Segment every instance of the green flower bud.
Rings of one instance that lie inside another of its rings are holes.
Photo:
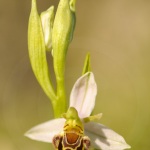
[[[52,44],[53,50],[54,64],[54,68],[57,80],[58,78],[60,79],[64,76],[65,60],[67,50],[71,40],[72,40],[74,30],[75,26],[75,4],[76,0],[60,0],[56,14],[54,22],[53,30],[52,35]]]
[[[40,17],[37,11],[36,0],[32,0],[32,4],[30,16],[29,20],[28,33],[28,43],[29,55],[32,68],[35,75],[39,83],[46,94],[51,100],[54,106],[55,98],[56,100],[56,95],[51,82],[49,73],[48,66],[46,58],[46,48],[45,44],[43,31]]]
[[[66,106],[66,102],[65,85],[64,80],[65,62],[66,55],[68,48],[69,44],[72,39],[75,26],[75,4],[76,0],[60,0],[57,10],[54,22],[52,34],[52,44],[54,63],[54,69],[56,78],[57,88],[57,97],[59,101],[59,103],[57,103],[57,108],[60,109],[65,108],[64,111],[65,113]]]

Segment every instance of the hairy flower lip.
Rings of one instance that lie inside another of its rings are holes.
[[[69,134],[76,134],[80,136],[84,135],[78,132],[73,131],[75,132],[69,132],[67,131],[64,133]]]

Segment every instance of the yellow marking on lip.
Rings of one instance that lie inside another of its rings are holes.
[[[82,131],[84,130],[79,126],[77,124],[76,127],[77,127]]]

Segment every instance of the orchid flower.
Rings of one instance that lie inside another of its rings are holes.
[[[81,76],[76,82],[72,90],[70,97],[70,105],[67,113],[63,115],[64,117],[65,118],[61,118],[53,119],[51,120],[36,126],[26,132],[25,136],[29,137],[31,139],[44,142],[52,143],[54,139],[55,136],[59,135],[63,136],[66,130],[65,130],[67,125],[69,126],[71,123],[72,125],[74,124],[79,126],[82,131],[83,129],[83,139],[84,137],[87,139],[86,142],[87,150],[88,150],[88,144],[87,141],[89,140],[91,141],[91,147],[96,149],[107,150],[121,150],[130,148],[130,147],[125,141],[123,137],[109,128],[99,123],[98,122],[102,115],[101,113],[97,115],[91,116],[90,116],[93,110],[95,105],[95,101],[97,92],[97,88],[93,73],[91,72],[87,72],[87,73]],[[73,122],[70,120],[75,119]],[[69,122],[69,124],[66,124]]]

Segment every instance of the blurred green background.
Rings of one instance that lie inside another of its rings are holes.
[[[92,65],[92,69],[95,75],[98,87],[98,94],[94,113],[104,112],[101,122],[121,134],[132,147],[131,150],[150,150],[150,60],[150,1],[146,0],[86,0],[77,0],[77,23],[74,38],[69,48],[66,67],[66,82],[68,98],[72,87],[77,78],[81,75],[82,68],[84,59],[87,52],[91,52]],[[38,84],[34,76],[29,62],[27,44],[27,33],[28,19],[30,11],[30,0],[21,1],[17,0],[10,1],[4,0],[0,0],[0,87],[0,149],[7,150],[46,150],[51,149],[50,144],[37,142],[30,140],[23,136],[24,132],[33,126],[53,118],[53,114],[51,104],[46,96]],[[53,4],[57,6],[59,0],[38,0],[39,13]],[[48,59],[50,64],[50,68],[52,68],[51,63],[52,59],[49,53]]]

